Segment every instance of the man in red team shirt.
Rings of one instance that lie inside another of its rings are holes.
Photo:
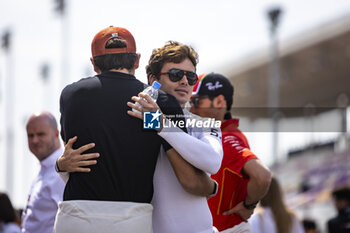
[[[233,100],[233,87],[227,78],[222,75],[214,73],[206,74],[200,76],[200,81],[194,86],[191,102],[191,112],[204,117],[214,118],[221,121],[222,140],[224,155],[220,170],[216,174],[211,176],[219,183],[219,189],[217,195],[209,199],[208,202],[213,218],[214,225],[220,232],[231,233],[236,233],[251,232],[247,220],[252,214],[258,202],[267,192],[271,178],[271,174],[268,168],[262,164],[255,154],[250,151],[248,141],[244,135],[238,128],[239,119],[232,119],[230,110]]]

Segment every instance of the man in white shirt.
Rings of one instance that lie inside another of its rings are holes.
[[[223,154],[222,149],[220,127],[211,126],[205,126],[201,127],[196,124],[187,124],[188,135],[177,127],[163,128],[158,134],[174,148],[168,149],[163,146],[159,155],[154,176],[154,183],[155,189],[152,201],[154,206],[153,215],[153,219],[154,233],[175,233],[179,232],[190,233],[212,233],[212,217],[206,202],[208,194],[203,191],[198,182],[203,177],[195,175],[189,175],[182,177],[189,171],[188,165],[193,166],[197,173],[211,174],[215,174],[220,167]],[[173,95],[179,102],[184,111],[185,117],[187,122],[208,121],[209,119],[201,118],[190,113],[185,108],[186,103],[190,100],[193,88],[198,79],[196,72],[196,66],[198,61],[198,57],[194,49],[189,46],[171,41],[164,46],[153,50],[146,69],[148,78],[150,85],[155,80],[162,84],[161,89],[169,94]],[[154,108],[151,99],[147,99],[150,104],[143,103],[143,111]],[[142,104],[142,100],[134,97],[132,99]],[[184,183],[183,179],[187,179],[192,184]],[[137,116],[133,112],[129,112],[130,115]],[[140,97],[148,98],[141,94]],[[130,108],[134,106],[129,104]]]
[[[53,115],[48,112],[41,112],[31,115],[26,125],[28,144],[30,150],[40,162],[40,172],[33,182],[28,198],[27,204],[22,216],[22,233],[52,233],[57,210],[58,202],[62,200],[64,187],[64,183],[57,173],[56,173],[54,168],[56,159],[62,154],[62,150],[59,139],[59,132],[57,128],[57,123]]]

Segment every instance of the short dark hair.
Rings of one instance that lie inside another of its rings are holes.
[[[159,74],[165,63],[171,62],[176,63],[180,63],[187,58],[189,58],[195,68],[198,62],[198,55],[196,51],[191,47],[180,43],[175,41],[168,41],[163,47],[153,50],[152,54],[146,67],[147,76],[148,80],[152,74],[158,79],[159,78]]]
[[[303,219],[302,222],[303,226],[305,231],[310,230],[316,230],[317,228],[316,222],[314,220],[310,219]]]
[[[0,222],[6,222],[4,223],[15,222],[16,220],[16,213],[8,196],[6,193],[0,192]]]
[[[337,189],[332,192],[332,196],[337,200],[346,200],[350,205],[350,188],[348,187],[342,187]]]
[[[120,53],[118,54],[108,54],[94,57],[94,64],[103,72],[113,69],[121,69],[125,68],[129,71],[131,71],[134,67],[135,63],[137,59],[137,54],[135,53]],[[116,38],[112,38],[106,42],[106,48],[125,48],[126,46],[126,42],[121,39]]]

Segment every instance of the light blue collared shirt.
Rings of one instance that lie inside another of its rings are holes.
[[[28,198],[27,205],[22,216],[22,233],[52,233],[56,214],[58,207],[58,202],[62,201],[65,184],[55,170],[55,163],[58,157],[63,154],[63,149],[61,147],[54,152],[40,163],[40,170],[38,175],[33,182],[31,188]]]

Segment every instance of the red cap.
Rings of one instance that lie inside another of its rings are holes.
[[[91,45],[92,55],[92,57],[100,56],[102,55],[109,54],[130,53],[136,53],[136,44],[134,38],[130,32],[126,29],[125,28],[117,27],[110,26],[110,27],[104,29],[97,33],[94,38]],[[126,44],[126,48],[105,48],[106,44],[106,42],[110,39],[115,37],[124,40]]]

